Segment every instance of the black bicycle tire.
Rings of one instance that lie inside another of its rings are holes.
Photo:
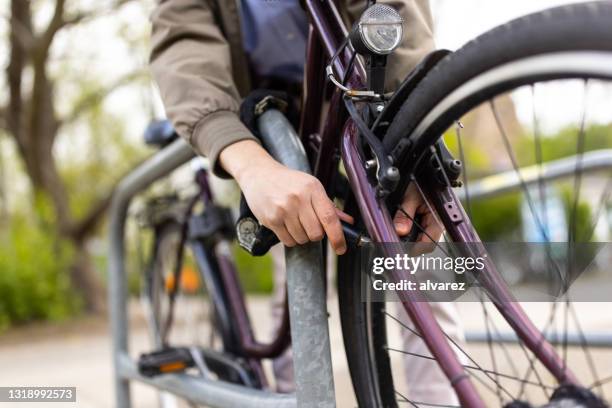
[[[360,408],[393,408],[397,407],[394,398],[389,398],[384,392],[380,392],[381,388],[386,390],[393,389],[393,380],[388,366],[389,362],[388,354],[378,354],[377,358],[380,363],[376,363],[365,350],[369,350],[369,339],[366,327],[369,316],[374,316],[375,321],[385,320],[381,309],[369,307],[373,305],[362,301],[361,284],[361,261],[359,249],[349,246],[346,254],[338,258],[337,290],[342,333],[349,370],[357,402]],[[348,199],[345,205],[345,210],[352,214],[357,214],[357,209],[353,199]],[[386,332],[383,326],[383,334],[376,337],[378,347],[386,347]],[[359,229],[364,225],[356,225]]]
[[[471,79],[487,71],[500,65],[532,56],[557,52],[581,50],[606,51],[612,50],[612,1],[597,1],[562,6],[542,11],[519,18],[497,27],[481,35],[453,53],[443,58],[423,79],[404,103],[390,125],[383,139],[383,144],[388,151],[399,145],[402,139],[408,138],[428,113],[450,93]],[[410,141],[413,146],[432,145],[440,135],[423,134],[419,139]],[[406,157],[396,157],[397,162],[402,163]]]
[[[149,264],[145,271],[144,282],[146,283],[145,292],[151,307],[152,313],[155,313],[155,308],[153,296],[153,292],[157,289],[151,286],[151,282],[155,280],[158,273],[159,257],[162,244],[167,237],[173,234],[181,234],[182,226],[176,221],[168,220],[155,227],[154,239],[152,244],[153,249],[151,255]],[[160,325],[165,324],[166,316],[153,316],[158,320],[154,329],[161,329]],[[164,337],[162,333],[155,333],[159,341]]]
[[[445,57],[425,76],[401,107],[383,139],[384,148],[391,152],[403,140],[410,137],[428,113],[449,94],[466,82],[488,70],[509,62],[546,53],[580,50],[612,51],[612,1],[600,1],[562,6],[525,16],[493,29],[470,42],[456,52]],[[370,407],[373,397],[364,393],[379,391],[363,385],[372,377],[372,370],[378,369],[371,362],[389,357],[382,355],[372,355],[367,337],[364,304],[361,298],[360,267],[357,257],[353,256],[339,263],[339,299],[343,328],[351,338],[345,335],[345,347],[348,359],[358,359],[349,363],[354,388],[359,406]],[[430,129],[417,139],[410,140],[409,146],[421,146],[421,149],[402,151],[403,156],[395,156],[396,163],[401,170],[413,159],[418,158],[419,154],[429,148],[441,135],[440,129]],[[374,379],[373,383],[392,381],[392,373],[382,373],[388,378]],[[408,181],[404,179],[396,196],[400,197]],[[382,400],[380,394],[375,399]]]
[[[158,265],[158,258],[163,240],[172,235],[177,235],[180,242],[183,231],[183,225],[178,221],[173,219],[169,219],[156,226],[150,263],[145,273],[145,279],[150,279],[150,275],[157,273],[154,266]],[[215,360],[208,363],[209,369],[225,382],[247,385],[254,388],[260,387],[259,381],[255,378],[249,370],[245,371],[248,376],[248,383],[236,372],[228,369],[229,365],[225,364],[220,364]],[[230,335],[232,339],[227,339],[221,334],[216,322],[217,316],[216,312],[212,313],[211,330],[215,330],[218,334],[220,344],[220,350],[210,349],[210,352],[217,353],[227,359],[235,358],[231,350],[236,349],[237,340],[235,337],[235,328],[232,328]],[[150,291],[155,288],[147,287],[149,302],[153,302]],[[168,316],[163,315],[158,318],[164,325]],[[243,370],[248,366],[239,359],[237,365],[242,366]],[[216,307],[211,298],[209,300],[212,308]],[[162,337],[162,333],[155,333],[158,339]],[[190,250],[188,245],[184,242],[185,250]],[[194,245],[201,245],[199,242]],[[174,273],[174,266],[171,272]]]

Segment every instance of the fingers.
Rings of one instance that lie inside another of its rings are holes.
[[[421,233],[419,237],[418,242],[432,242],[432,239],[435,243],[440,240],[443,230],[442,226],[438,223],[433,214],[428,213],[423,216],[423,225],[425,229],[425,233]]]
[[[307,203],[309,204],[303,206],[303,210],[300,212],[299,219],[304,230],[309,240],[314,242],[322,240],[324,236],[324,231],[322,226],[313,208],[311,203]]]
[[[394,220],[393,220],[396,232],[400,236],[404,236],[408,235],[412,227],[412,220],[408,217],[403,212],[398,210],[395,215]]]
[[[298,219],[300,226],[293,223],[286,224],[287,229],[298,244],[303,244],[309,241],[314,242],[322,240],[325,235],[325,231],[312,205],[303,206]],[[354,218],[348,214],[339,209],[334,207],[336,214],[340,220],[350,224],[354,224]],[[294,231],[298,231],[295,234]]]
[[[292,247],[296,245],[296,242],[288,231],[284,225],[277,225],[268,227],[276,234],[276,235],[283,244],[284,245],[288,247]]]
[[[285,222],[285,227],[293,239],[296,243],[302,245],[309,242],[309,237],[303,227],[298,216],[288,218]]]
[[[323,228],[333,249],[339,255],[346,253],[346,243],[339,216],[336,209],[331,201],[327,196],[324,190],[321,188],[312,195],[312,205],[319,221]]]
[[[423,216],[419,224],[425,230],[418,233],[417,242],[436,242],[440,239],[443,229],[439,224],[434,216],[429,210],[415,185],[411,184],[405,193],[402,204],[400,206],[401,210],[397,211],[394,217],[394,223],[396,231],[399,236],[405,236],[409,234],[413,226],[413,219],[417,213]]]
[[[413,223],[412,219],[415,215],[418,208],[420,204],[420,199],[412,194],[406,194],[402,203],[400,207],[403,211],[399,210],[396,213],[393,220],[396,231],[399,236],[403,236],[408,235],[412,227]]]
[[[350,224],[353,224],[354,222],[354,218],[348,214],[337,208],[335,209],[336,213],[340,219],[341,220],[346,222]]]

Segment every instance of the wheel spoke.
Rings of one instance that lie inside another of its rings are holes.
[[[588,78],[583,81],[583,99],[580,123],[576,144],[577,157],[576,161],[573,191],[574,193],[572,207],[568,224],[567,235],[567,256],[566,279],[563,283],[563,291],[566,295],[563,323],[564,332],[562,345],[564,366],[567,366],[568,340],[568,332],[570,301],[569,294],[567,294],[569,287],[569,280],[572,273],[574,261],[574,250],[573,245],[576,241],[577,227],[577,214],[582,184],[583,167],[582,162],[585,146],[585,131],[587,104],[588,88]]]
[[[418,405],[414,402],[410,400],[405,396],[396,390],[395,389],[395,393],[402,398],[402,399],[397,402],[404,403],[408,403],[412,405],[414,407],[419,408],[419,405]]]
[[[558,304],[557,302],[553,302],[552,304],[550,313],[545,326],[542,332],[542,339],[537,346],[539,347],[546,337],[548,330],[552,327],[555,320],[556,311]],[[535,373],[536,377],[538,376],[535,365],[535,361],[538,356],[533,352],[528,361],[528,367],[524,377],[528,381],[532,373]],[[524,393],[524,387],[519,391],[518,399],[521,399]]]
[[[541,216],[543,220],[544,228],[547,233],[550,231],[550,227],[548,211],[546,188],[543,177],[543,160],[542,139],[539,130],[539,122],[537,118],[537,114],[535,88],[535,84],[530,84],[532,105],[532,122],[534,145],[534,154],[538,171],[537,185],[541,211]],[[554,268],[550,239],[545,239],[545,245],[547,269],[550,270]],[[549,280],[549,285],[553,285],[552,279]]]
[[[577,313],[573,305],[571,308],[571,312],[576,328],[578,335],[580,339],[580,345],[585,355],[586,360],[590,370],[593,377],[594,382],[598,382],[600,378],[597,371],[592,355],[588,347],[588,343],[585,335],[581,325],[578,318]],[[599,386],[601,397],[604,397],[604,390],[602,386]]]
[[[481,303],[484,316],[485,326],[487,337],[487,343],[489,350],[489,354],[491,359],[491,363],[494,371],[497,372],[497,362],[494,347],[493,349],[493,344],[490,325],[491,327],[490,317],[486,306],[484,302],[482,292],[480,292],[480,303]],[[498,398],[501,406],[503,405],[503,398],[502,393],[500,388],[498,386],[497,391]],[[495,373],[497,382],[499,382],[499,375]]]
[[[485,369],[477,366],[467,364],[463,364],[463,367],[467,369],[493,375],[497,377],[501,377],[518,382],[525,384],[537,386],[542,386],[548,389],[554,389],[553,385],[544,385],[531,381],[526,380],[510,374],[502,373],[494,369],[494,370]],[[386,350],[396,352],[402,354],[421,358],[429,360],[435,361],[434,357],[417,353],[407,351],[390,347],[387,347]]]
[[[424,234],[425,234],[430,241],[447,256],[449,256],[449,254],[443,247],[439,245],[438,241],[433,239],[429,233],[427,233],[426,229],[412,216],[405,211],[400,205],[397,209],[405,216],[412,221],[415,226]]]
[[[510,397],[511,401],[514,398],[510,392],[504,387],[490,374],[479,365],[454,339],[445,332],[443,332],[444,335],[450,343],[451,343],[466,357],[481,371],[495,384],[500,387],[501,390]],[[402,322],[402,321],[385,311],[384,313],[410,332],[419,337],[422,338],[422,335]]]
[[[607,377],[593,383],[587,388],[592,389],[594,389],[593,388],[602,386],[607,383],[612,382],[612,375]]]
[[[441,230],[445,230],[443,223],[440,220],[437,214],[434,210],[429,201],[427,197],[424,193],[419,184],[414,177],[413,175],[412,178],[412,182],[414,183],[418,190],[421,197],[425,203],[427,207],[429,212],[434,218],[434,219],[438,226]],[[429,236],[428,236],[431,241],[435,241]],[[406,214],[405,211],[404,214]]]
[[[534,147],[536,163],[538,170],[538,177],[537,181],[542,214],[542,218],[544,219],[544,224],[546,231],[549,231],[549,222],[547,210],[544,181],[542,177],[543,171],[543,155],[541,143],[541,137],[539,131],[539,125],[536,112],[535,90],[535,86],[531,83],[532,105],[532,122],[534,142]]]
[[[455,127],[455,133],[459,152],[460,160],[462,164],[462,175],[463,187],[465,194],[466,210],[469,218],[472,219],[472,211],[471,200],[469,192],[468,175],[467,163],[465,159],[465,154],[461,134],[461,130],[464,126],[459,120]]]

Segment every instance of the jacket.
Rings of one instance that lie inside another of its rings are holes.
[[[220,153],[227,145],[246,139],[257,140],[240,121],[238,114],[241,98],[249,93],[252,87],[247,57],[242,48],[242,37],[237,0],[161,0],[152,14],[152,47],[150,59],[153,76],[158,85],[167,115],[178,134],[189,142],[197,153],[209,157],[214,173],[222,177],[227,177],[217,160]],[[395,89],[413,67],[434,47],[433,42],[432,18],[427,0],[379,0],[398,9],[404,20],[404,37],[400,45],[389,58],[386,88]],[[366,0],[341,0],[340,11],[349,24],[359,18],[366,4]]]

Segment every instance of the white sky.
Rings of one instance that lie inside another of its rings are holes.
[[[434,16],[436,43],[436,47],[455,50],[478,35],[508,21],[521,16],[559,5],[580,2],[580,0],[466,0],[430,0]],[[539,129],[545,133],[552,133],[564,126],[579,124],[582,104],[584,98],[582,80],[569,84],[567,80],[562,83],[537,84],[535,94]],[[612,110],[609,106],[612,99],[612,85],[603,82],[591,81],[587,90],[587,122],[608,123],[612,122]],[[532,120],[532,97],[530,88],[522,88],[512,94],[519,120],[530,127]]]
[[[435,23],[437,47],[454,50],[480,34],[503,23],[523,15],[560,5],[580,2],[584,0],[430,0]]]

